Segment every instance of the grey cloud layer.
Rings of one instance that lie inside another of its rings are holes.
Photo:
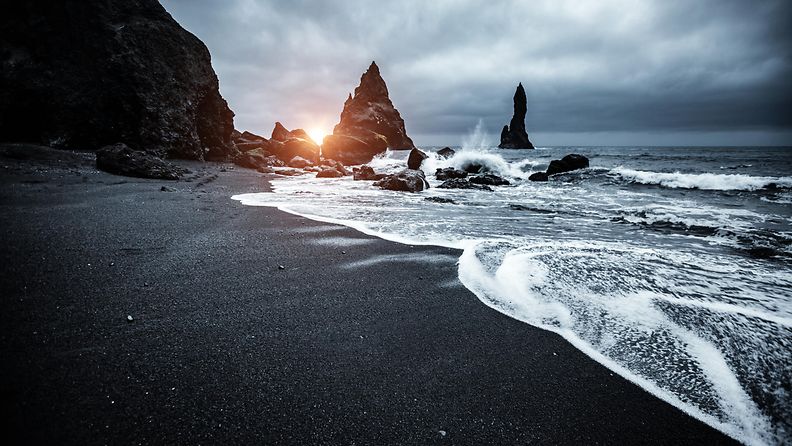
[[[267,131],[277,119],[289,127],[319,126],[329,130],[336,123],[343,101],[371,60],[377,61],[410,133],[421,143],[423,135],[459,135],[469,130],[480,118],[493,133],[510,119],[512,93],[518,81],[525,84],[529,99],[528,130],[552,134],[606,132],[762,131],[789,134],[792,118],[788,110],[792,101],[791,3],[785,0],[760,2],[711,0],[689,1],[607,1],[597,2],[546,0],[528,2],[442,1],[351,1],[163,0],[164,5],[182,25],[200,37],[210,49],[221,83],[221,90],[234,109],[238,128]]]

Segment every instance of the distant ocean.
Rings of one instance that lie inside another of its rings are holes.
[[[495,192],[432,189],[415,194],[378,190],[368,181],[353,181],[351,177],[336,179],[315,179],[314,174],[272,181],[274,193],[249,194],[233,197],[249,205],[270,206],[315,219],[347,225],[369,234],[404,243],[440,245],[464,249],[459,261],[459,279],[485,304],[513,318],[556,332],[598,362],[701,420],[749,444],[783,443],[792,439],[792,148],[737,147],[719,148],[683,147],[549,147],[532,150],[501,150],[481,144],[469,144],[448,161],[432,155],[422,166],[432,186],[440,184],[432,176],[437,167],[462,167],[475,162],[513,182],[510,186],[494,187]],[[526,181],[531,173],[544,170],[549,161],[574,152],[589,157],[591,168],[558,176],[545,183]],[[379,172],[392,172],[405,168],[406,151],[390,152],[370,163]],[[456,204],[429,202],[426,197],[450,197]]]

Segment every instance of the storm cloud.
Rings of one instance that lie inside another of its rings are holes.
[[[518,81],[524,84],[528,97],[527,129],[537,145],[586,144],[792,144],[792,60],[791,3],[787,1],[578,1],[544,0],[528,2],[448,1],[367,1],[163,0],[164,7],[185,27],[208,45],[223,93],[236,115],[236,127],[266,134],[278,120],[288,127],[321,128],[329,132],[338,119],[344,100],[370,62],[376,60],[389,87],[391,98],[405,120],[407,131],[418,144],[456,144],[481,120],[494,138],[511,117],[511,99]]]

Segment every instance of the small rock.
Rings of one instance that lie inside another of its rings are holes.
[[[438,433],[439,433],[441,437],[445,437],[447,434],[447,432],[443,430],[439,430]]]
[[[166,186],[162,186],[160,190],[160,191],[165,192],[176,192],[176,189],[172,187]]]
[[[132,316],[131,315],[127,315],[127,321],[129,322],[133,322],[134,320]]]
[[[285,266],[281,265],[279,265],[278,268],[280,270],[284,270],[285,268]]]
[[[548,181],[548,177],[547,173],[543,172],[538,172],[531,174],[528,179],[531,181],[544,182]]]
[[[416,170],[420,169],[422,162],[429,156],[421,150],[415,148],[410,151],[408,158],[408,169]]]
[[[438,150],[437,155],[438,155],[446,159],[451,157],[455,155],[455,151],[449,147],[445,147],[442,149]]]

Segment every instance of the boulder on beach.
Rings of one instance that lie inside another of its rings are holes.
[[[345,176],[350,175],[350,173],[341,162],[331,159],[321,158],[318,164],[323,167],[330,167],[340,172]]]
[[[234,115],[219,92],[217,77],[212,67],[208,49],[198,38],[180,26],[157,0],[116,1],[83,0],[74,2],[12,2],[5,5],[0,20],[3,37],[0,43],[0,139],[8,141],[35,142],[57,147],[95,150],[117,142],[159,156],[192,159],[225,159],[237,152],[232,139]]]
[[[420,168],[423,161],[428,158],[428,155],[424,152],[416,148],[411,150],[409,154],[407,163],[408,169],[412,169],[416,170]]]
[[[498,147],[512,149],[534,149],[533,145],[530,141],[527,134],[525,126],[525,118],[527,110],[527,101],[525,91],[521,83],[520,83],[517,88],[513,98],[514,106],[514,112],[510,124],[503,127],[501,134],[501,141]]]
[[[295,156],[286,164],[290,167],[297,168],[305,168],[313,165],[314,164],[310,161],[304,158],[299,156]]]
[[[456,169],[452,167],[448,167],[446,168],[438,168],[435,173],[435,178],[438,180],[444,180],[456,178],[464,178],[468,176],[468,172],[461,170]]]
[[[404,122],[399,113],[390,100],[387,87],[375,62],[372,62],[367,71],[361,76],[360,85],[355,89],[354,96],[350,94],[344,104],[339,123],[333,130],[333,134],[324,138],[322,149],[326,156],[351,164],[362,164],[368,162],[376,155],[383,152],[388,148],[396,150],[407,150],[414,149],[415,145],[406,133]],[[350,138],[337,138],[343,135]],[[381,140],[376,136],[382,136]]]
[[[253,169],[263,166],[270,165],[267,161],[271,154],[268,152],[261,148],[256,148],[241,153],[234,157],[233,161],[236,165]]]
[[[587,157],[577,154],[570,154],[565,156],[560,160],[552,160],[547,168],[546,173],[549,175],[568,172],[589,167],[589,161]]]
[[[96,153],[96,165],[98,169],[114,174],[124,176],[155,179],[176,180],[183,174],[183,170],[165,161],[153,154],[142,151],[133,150],[123,143],[117,143],[100,148]]]
[[[446,159],[450,158],[454,156],[456,152],[452,149],[449,147],[444,147],[444,148],[437,151],[437,155],[441,157]]]
[[[353,180],[373,180],[375,181],[380,180],[388,175],[385,174],[379,174],[374,171],[370,166],[366,165],[353,169]]]
[[[444,189],[474,189],[478,190],[493,191],[489,186],[471,183],[467,179],[461,178],[453,178],[445,181],[437,187]]]
[[[397,173],[389,175],[374,183],[374,186],[389,190],[411,192],[418,192],[429,188],[429,185],[422,170],[405,169]]]
[[[485,174],[471,177],[467,180],[474,184],[488,185],[493,186],[509,185],[511,183],[509,181],[499,176],[492,174]]]
[[[316,175],[317,178],[337,178],[345,176],[343,173],[332,167],[323,167]]]

